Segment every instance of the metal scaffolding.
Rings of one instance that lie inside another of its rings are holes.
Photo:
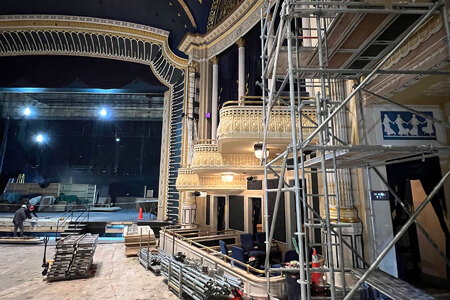
[[[375,167],[388,164],[447,154],[450,147],[418,146],[397,146],[369,145],[361,100],[362,91],[416,113],[444,127],[450,127],[448,123],[423,114],[383,96],[368,91],[365,87],[377,74],[422,74],[449,75],[449,71],[417,70],[383,70],[384,65],[409,38],[432,16],[442,13],[448,44],[450,36],[447,20],[446,1],[441,0],[433,3],[395,3],[390,7],[365,2],[276,0],[268,1],[267,10],[261,12],[261,47],[264,135],[262,163],[265,167],[266,190],[264,210],[265,226],[271,225],[270,230],[266,229],[266,253],[270,253],[270,247],[273,237],[281,193],[290,192],[295,195],[297,238],[299,249],[299,281],[302,300],[312,298],[310,287],[312,272],[326,272],[332,299],[342,298],[350,299],[364,282],[368,282],[372,273],[384,257],[414,222],[450,267],[450,261],[418,222],[416,218],[437,192],[448,177],[448,172],[415,212],[409,212],[399,197],[393,193],[396,200],[408,214],[409,219],[377,258],[370,265],[342,236],[342,229],[349,225],[341,221],[340,205],[342,200],[338,177],[340,170],[354,168],[373,169],[391,192],[394,191]],[[392,16],[409,15],[419,16],[405,31],[389,42],[384,42],[382,51],[363,67],[339,68],[329,68],[329,59],[334,49],[330,48],[329,34],[338,19],[347,14],[358,14],[362,16],[373,13]],[[289,98],[291,125],[291,142],[284,152],[271,161],[267,161],[268,133],[272,108],[288,93]],[[352,99],[356,99],[361,121],[363,145],[351,145],[341,133],[340,127],[345,125],[345,109]],[[346,274],[352,270],[344,267],[344,248],[351,251],[365,272],[358,272],[359,281],[352,288],[346,284]],[[310,232],[320,229],[322,234],[321,242],[324,265],[319,268],[311,268],[308,254],[311,246],[319,246]],[[311,172],[320,175],[321,192],[305,191]],[[270,272],[280,272],[279,268],[271,270],[268,254],[265,263],[268,295],[270,292]],[[269,223],[268,196],[270,192],[277,192],[272,217]],[[324,211],[323,215],[313,208],[312,201],[314,197],[323,199]],[[358,82],[349,94],[345,95],[345,84],[350,78]],[[279,178],[278,189],[267,189],[268,178]],[[317,119],[313,120],[305,112],[315,109]],[[289,182],[286,175],[289,170],[293,170],[293,183]],[[332,218],[331,207],[336,213]],[[282,161],[281,167],[274,163]],[[315,91],[311,96],[306,91]],[[368,188],[370,191],[370,181],[368,177]],[[308,129],[311,133],[306,135]]]

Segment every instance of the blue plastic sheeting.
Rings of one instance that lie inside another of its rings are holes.
[[[20,203],[20,200],[21,194],[15,193],[5,193],[0,196],[0,201],[2,201],[6,200],[10,203]]]

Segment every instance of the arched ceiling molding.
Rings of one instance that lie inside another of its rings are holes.
[[[264,13],[267,9],[268,1],[264,0],[244,0],[234,11],[234,12],[218,24],[209,32],[205,34],[194,34],[188,33],[179,45],[179,50],[189,55],[191,59],[199,61],[199,60],[210,59],[224,51],[232,45],[241,37],[253,28],[261,19],[261,8]]]
[[[86,56],[128,61],[148,65],[160,81],[170,88],[170,96],[164,107],[167,113],[164,117],[167,122],[167,135],[162,137],[162,144],[163,152],[161,156],[163,173],[161,175],[159,188],[165,192],[161,195],[163,199],[167,199],[165,216],[178,221],[180,202],[179,192],[175,188],[177,172],[181,162],[183,119],[183,113],[186,94],[186,84],[187,61],[175,55],[169,48],[167,43],[169,32],[144,25],[112,20],[85,17],[50,15],[9,15],[0,17],[0,56],[41,55],[63,55]]]
[[[3,39],[2,44],[7,44],[9,50],[0,49],[4,52],[8,52],[12,55],[25,55],[30,51],[34,53],[50,51],[63,55],[80,55],[85,56],[91,53],[103,55],[108,58],[130,61],[138,63],[148,64],[148,57],[142,56],[142,52],[137,44],[133,49],[129,44],[113,44],[112,38],[117,42],[150,43],[160,45],[164,56],[177,68],[187,68],[187,60],[179,57],[172,52],[168,45],[169,32],[164,30],[144,25],[114,20],[87,17],[54,15],[2,15],[0,19],[0,29],[3,36],[9,35],[9,39]],[[39,32],[46,32],[47,36],[35,36]],[[136,51],[128,53],[124,52],[124,47]],[[86,48],[93,45],[97,49]],[[44,47],[37,47],[37,43]],[[69,46],[64,48],[63,45]]]

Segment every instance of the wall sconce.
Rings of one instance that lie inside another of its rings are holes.
[[[254,150],[256,158],[260,159],[262,158],[263,150],[263,144],[261,143],[259,143],[254,145]],[[270,150],[266,149],[266,157],[270,156],[269,155],[269,151]]]
[[[207,196],[207,192],[202,192],[196,191],[191,194],[195,197],[199,196],[201,197],[205,197]]]
[[[222,176],[222,181],[226,182],[230,182],[233,181],[233,174],[229,173],[223,173]]]

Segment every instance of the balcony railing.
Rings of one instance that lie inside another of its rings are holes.
[[[261,139],[263,135],[264,129],[262,118],[263,113],[262,100],[258,101],[258,97],[248,97],[240,101],[229,101],[224,103],[220,111],[220,122],[217,130],[218,140],[229,138],[248,138]],[[268,128],[268,138],[287,139],[286,142],[291,139],[291,124],[289,107],[285,105],[286,101],[282,98],[272,111]],[[310,111],[306,110],[306,114],[303,119],[302,124],[304,128],[303,135],[307,136],[312,132],[315,127],[316,117],[316,112],[312,108]],[[297,126],[299,126],[299,118],[297,118]],[[306,98],[310,99],[310,97],[301,97]]]

